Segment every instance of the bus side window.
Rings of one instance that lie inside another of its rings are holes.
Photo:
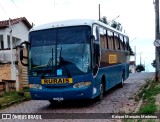
[[[129,50],[129,38],[127,36],[126,39],[127,51]]]
[[[103,51],[105,49],[106,45],[105,36],[104,29],[100,27],[100,47]]]
[[[109,49],[108,37],[108,33],[106,29],[105,31],[104,29],[106,37],[105,38],[106,44],[106,48]]]
[[[93,75],[95,76],[96,75],[100,64],[99,65],[100,55],[100,40],[98,39],[100,39],[99,35],[100,37],[99,32],[99,27],[97,25],[93,25],[93,34],[95,38],[93,41]]]
[[[108,44],[106,34],[108,32],[104,29],[103,28],[104,36],[104,48],[107,49],[108,49],[108,45],[107,42]]]
[[[98,33],[98,28],[95,24],[93,27],[93,34],[95,38],[94,43],[95,41],[98,42],[99,38],[99,33],[98,35],[99,31]]]
[[[125,37],[123,35],[123,49],[126,50],[125,41]]]
[[[121,43],[120,36],[118,33],[118,50],[121,50],[120,43]]]
[[[126,51],[127,49],[127,39],[124,35],[124,45]]]
[[[114,45],[113,40],[114,42],[113,37],[113,32],[109,31],[108,32],[108,39],[109,49],[112,50],[114,49]]]
[[[123,37],[124,36],[120,35],[120,50],[124,50],[123,41]]]
[[[114,33],[114,38],[115,50],[119,50],[119,45],[118,34],[116,33]]]

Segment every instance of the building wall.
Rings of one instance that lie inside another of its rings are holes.
[[[29,30],[23,22],[19,22],[19,23],[12,25],[12,37],[14,37],[20,40],[17,44],[18,46],[21,42],[25,41],[28,41],[28,38]],[[9,48],[9,46],[8,42],[11,42],[9,41],[8,41],[7,36],[10,36],[10,29],[8,28],[5,29],[0,29],[0,35],[3,35],[4,47],[5,48]]]
[[[17,39],[16,45],[20,45],[19,44],[25,41],[28,41],[28,38],[29,30],[23,22],[20,22],[12,26],[12,37]],[[16,82],[17,82],[20,84],[15,86],[18,87],[18,89],[22,89],[24,87],[28,86],[27,67],[23,68],[19,60],[16,72],[14,71],[13,73],[15,77],[16,75]],[[9,64],[2,64],[4,65],[0,65],[0,81],[2,81],[2,79],[9,80],[11,80],[11,65]],[[10,43],[9,38],[10,40],[10,29],[8,28],[4,29],[0,29],[0,35],[3,35],[3,38],[4,48],[9,48]],[[0,62],[5,63],[6,63],[10,62],[10,57],[11,55],[10,50],[0,50]],[[17,52],[16,53],[14,49],[13,51],[13,60],[16,61],[18,60],[17,56],[19,53],[19,51]],[[15,44],[13,44],[14,45],[15,47]]]
[[[21,39],[21,42],[26,41],[28,41],[28,38],[29,30],[23,22],[21,22],[12,26],[12,34],[13,36],[18,38]]]
[[[130,73],[136,73],[136,66],[134,65],[130,65],[129,69],[130,67]]]
[[[0,62],[4,63],[8,63],[11,62],[11,50],[0,50]],[[13,48],[12,52],[13,60],[14,62],[18,60],[18,53],[15,48],[14,50]]]
[[[9,80],[11,79],[11,69],[10,64],[0,64],[0,81],[1,83],[2,79]]]

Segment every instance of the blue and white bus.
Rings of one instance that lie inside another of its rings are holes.
[[[29,42],[26,43],[28,48],[28,64],[24,64],[28,67],[28,75],[30,92],[32,99],[39,100],[48,100],[52,102],[63,100],[93,99],[97,97],[100,101],[103,97],[104,92],[108,90],[117,85],[123,86],[124,82],[129,76],[129,40],[128,36],[121,32],[99,21],[91,20],[69,20],[65,21],[55,22],[40,26],[34,27],[30,30],[29,37]],[[23,51],[20,52],[21,57],[20,58],[23,63]]]

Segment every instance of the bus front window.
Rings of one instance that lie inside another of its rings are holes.
[[[55,71],[60,69],[62,72],[61,76],[62,75],[69,75],[67,74],[73,75],[77,75],[89,72],[91,65],[90,43],[90,38],[91,30],[89,26],[79,26],[75,27],[70,27],[60,28],[31,32],[29,36],[31,44],[31,46],[29,58],[30,64],[29,68],[30,72],[30,75],[36,76],[37,75],[42,75],[45,69],[47,69],[49,73],[44,73],[47,75],[58,75]]]

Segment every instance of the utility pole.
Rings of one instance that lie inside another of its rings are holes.
[[[10,50],[11,60],[10,58],[11,62],[11,80],[15,80],[16,80],[16,86],[16,90],[17,92],[19,88],[19,84],[17,80],[16,79],[15,72],[15,67],[13,59],[13,51],[12,38],[12,29],[11,24],[11,20],[9,17],[9,22],[10,36]]]
[[[136,54],[137,56],[136,51],[136,46],[134,46],[134,54],[135,52],[134,57],[135,65],[136,67]]]
[[[10,36],[10,48],[11,62],[11,79],[14,80],[13,69],[13,53],[12,40],[12,32],[11,23],[11,19],[9,17],[9,22]]]
[[[160,39],[159,32],[159,0],[155,0],[155,4],[154,2],[155,8],[155,40],[156,40]],[[160,64],[160,46],[156,46],[158,47],[155,47],[156,62],[155,80],[157,81],[160,81],[160,70],[159,72],[160,67],[159,62]]]
[[[142,65],[142,50],[140,53],[140,65]]]
[[[100,3],[99,6],[99,22],[101,18],[100,15],[101,17],[100,12],[101,14],[100,7]]]

